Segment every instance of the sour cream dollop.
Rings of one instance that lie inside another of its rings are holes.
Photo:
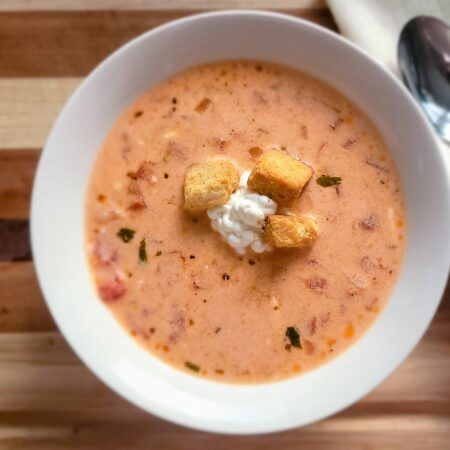
[[[277,203],[268,197],[248,190],[247,183],[250,171],[246,171],[241,175],[239,187],[235,193],[233,193],[227,203],[218,207],[207,210],[208,217],[211,219],[211,224],[212,228],[221,234],[230,246],[234,248],[239,254],[244,255],[249,247],[256,253],[261,253],[272,248],[263,240],[262,226],[266,217],[276,212],[277,207]]]

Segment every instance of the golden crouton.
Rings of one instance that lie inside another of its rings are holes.
[[[312,176],[313,172],[312,168],[305,163],[298,160],[293,157],[279,151],[275,151],[271,150],[266,152],[260,157],[250,175],[248,182],[249,188],[258,193],[269,197],[278,203],[284,205],[288,205],[297,200],[303,188]]]
[[[264,227],[264,235],[267,242],[271,245],[276,248],[293,247],[297,247],[301,248],[311,246],[317,237],[319,232],[317,224],[315,220],[308,217],[304,217],[277,215],[271,215],[267,217]]]
[[[211,160],[191,166],[187,171],[184,186],[185,210],[193,212],[198,212],[219,206],[227,202],[231,195],[239,186],[240,175],[238,169],[231,161],[223,160]]]

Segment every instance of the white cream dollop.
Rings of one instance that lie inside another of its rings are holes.
[[[250,171],[246,171],[241,175],[239,187],[236,192],[232,194],[228,202],[225,204],[207,211],[208,216],[211,220],[211,226],[223,236],[229,245],[233,247],[241,255],[246,254],[247,246],[257,253],[261,253],[272,248],[264,241],[262,233],[262,226],[266,217],[276,212],[277,207],[277,203],[268,197],[252,192],[248,190],[247,183]]]

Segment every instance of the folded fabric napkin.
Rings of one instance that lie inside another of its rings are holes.
[[[450,0],[327,0],[334,17],[342,34],[359,45],[398,75],[397,60],[397,43],[401,29],[409,19],[421,15],[428,15],[440,18],[447,22],[450,22]]]
[[[450,22],[450,0],[327,0],[329,6],[341,33],[360,46],[399,76],[397,60],[397,43],[402,28],[411,18],[421,15],[427,15],[439,18],[448,23]],[[447,161],[450,170],[450,147],[435,133],[437,142],[448,156]]]

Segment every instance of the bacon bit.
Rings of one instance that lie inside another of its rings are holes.
[[[379,223],[378,217],[374,214],[371,214],[371,215],[363,219],[359,222],[359,226],[362,230],[369,231],[373,231],[378,227]]]
[[[379,299],[376,297],[372,299],[366,304],[365,309],[370,312],[378,312],[379,309],[378,302]]]
[[[173,309],[172,318],[169,323],[175,328],[170,335],[169,338],[170,341],[176,343],[180,335],[186,330],[186,320],[184,312],[179,309],[175,307]]]
[[[321,314],[320,321],[320,325],[322,326],[328,322],[331,316],[331,314],[332,313],[328,312],[322,315]]]
[[[224,138],[220,137],[213,137],[212,140],[212,145],[217,148],[221,150],[223,150],[228,144],[228,143]]]
[[[303,348],[305,352],[306,355],[312,355],[315,351],[315,346],[309,341],[305,339],[303,339],[302,342]]]
[[[307,324],[307,329],[310,336],[312,336],[316,333],[317,325],[317,318],[315,315]]]
[[[263,151],[260,147],[253,147],[249,149],[249,150],[250,155],[254,158],[257,158],[262,155]]]
[[[163,160],[165,162],[167,162],[170,158],[174,157],[175,159],[182,160],[186,160],[187,158],[187,154],[189,153],[190,149],[186,146],[180,143],[175,142],[171,140],[168,144],[167,149],[164,155]]]
[[[210,99],[206,98],[204,98],[199,102],[195,108],[195,111],[199,113],[201,113],[205,111],[209,106],[212,102]]]
[[[118,257],[118,250],[101,242],[97,239],[93,241],[92,249],[92,253],[95,258],[98,265],[104,266],[108,266],[113,262],[117,261]]]
[[[101,282],[98,286],[98,291],[101,298],[104,302],[113,302],[121,298],[125,294],[126,290],[118,276],[116,275],[112,280],[108,281]]]
[[[356,138],[350,138],[341,144],[342,147],[347,149],[351,147],[357,140]]]
[[[254,91],[253,94],[254,100],[255,98],[256,103],[261,104],[266,104],[268,100],[267,101],[267,97],[264,94],[259,91]]]
[[[144,199],[141,197],[142,198],[138,198],[138,200],[130,205],[127,209],[127,210],[134,211],[138,211],[143,209],[147,207],[147,205]]]
[[[375,265],[369,256],[365,255],[367,256],[362,257],[360,263],[362,269],[367,272],[375,268]]]
[[[322,278],[313,278],[305,281],[306,286],[313,290],[315,292],[320,295],[321,294],[328,288],[328,283],[326,279]]]
[[[338,118],[333,121],[333,122],[329,124],[330,128],[334,131],[343,123],[343,119],[339,117]]]
[[[307,127],[303,125],[302,127],[301,125],[301,136],[302,138],[307,140],[308,138],[308,131]]]
[[[153,176],[155,163],[154,163],[150,161],[144,161],[139,167],[136,173],[136,179],[151,181],[152,174]]]
[[[135,197],[133,202],[131,204],[127,209],[131,211],[137,211],[146,208],[147,206],[146,202],[143,196],[141,188],[139,184],[138,180],[145,180],[150,181],[153,171],[153,167],[154,163],[148,161],[144,161],[140,166],[137,172],[131,172],[127,175],[131,178],[127,188],[127,193],[130,195]]]

